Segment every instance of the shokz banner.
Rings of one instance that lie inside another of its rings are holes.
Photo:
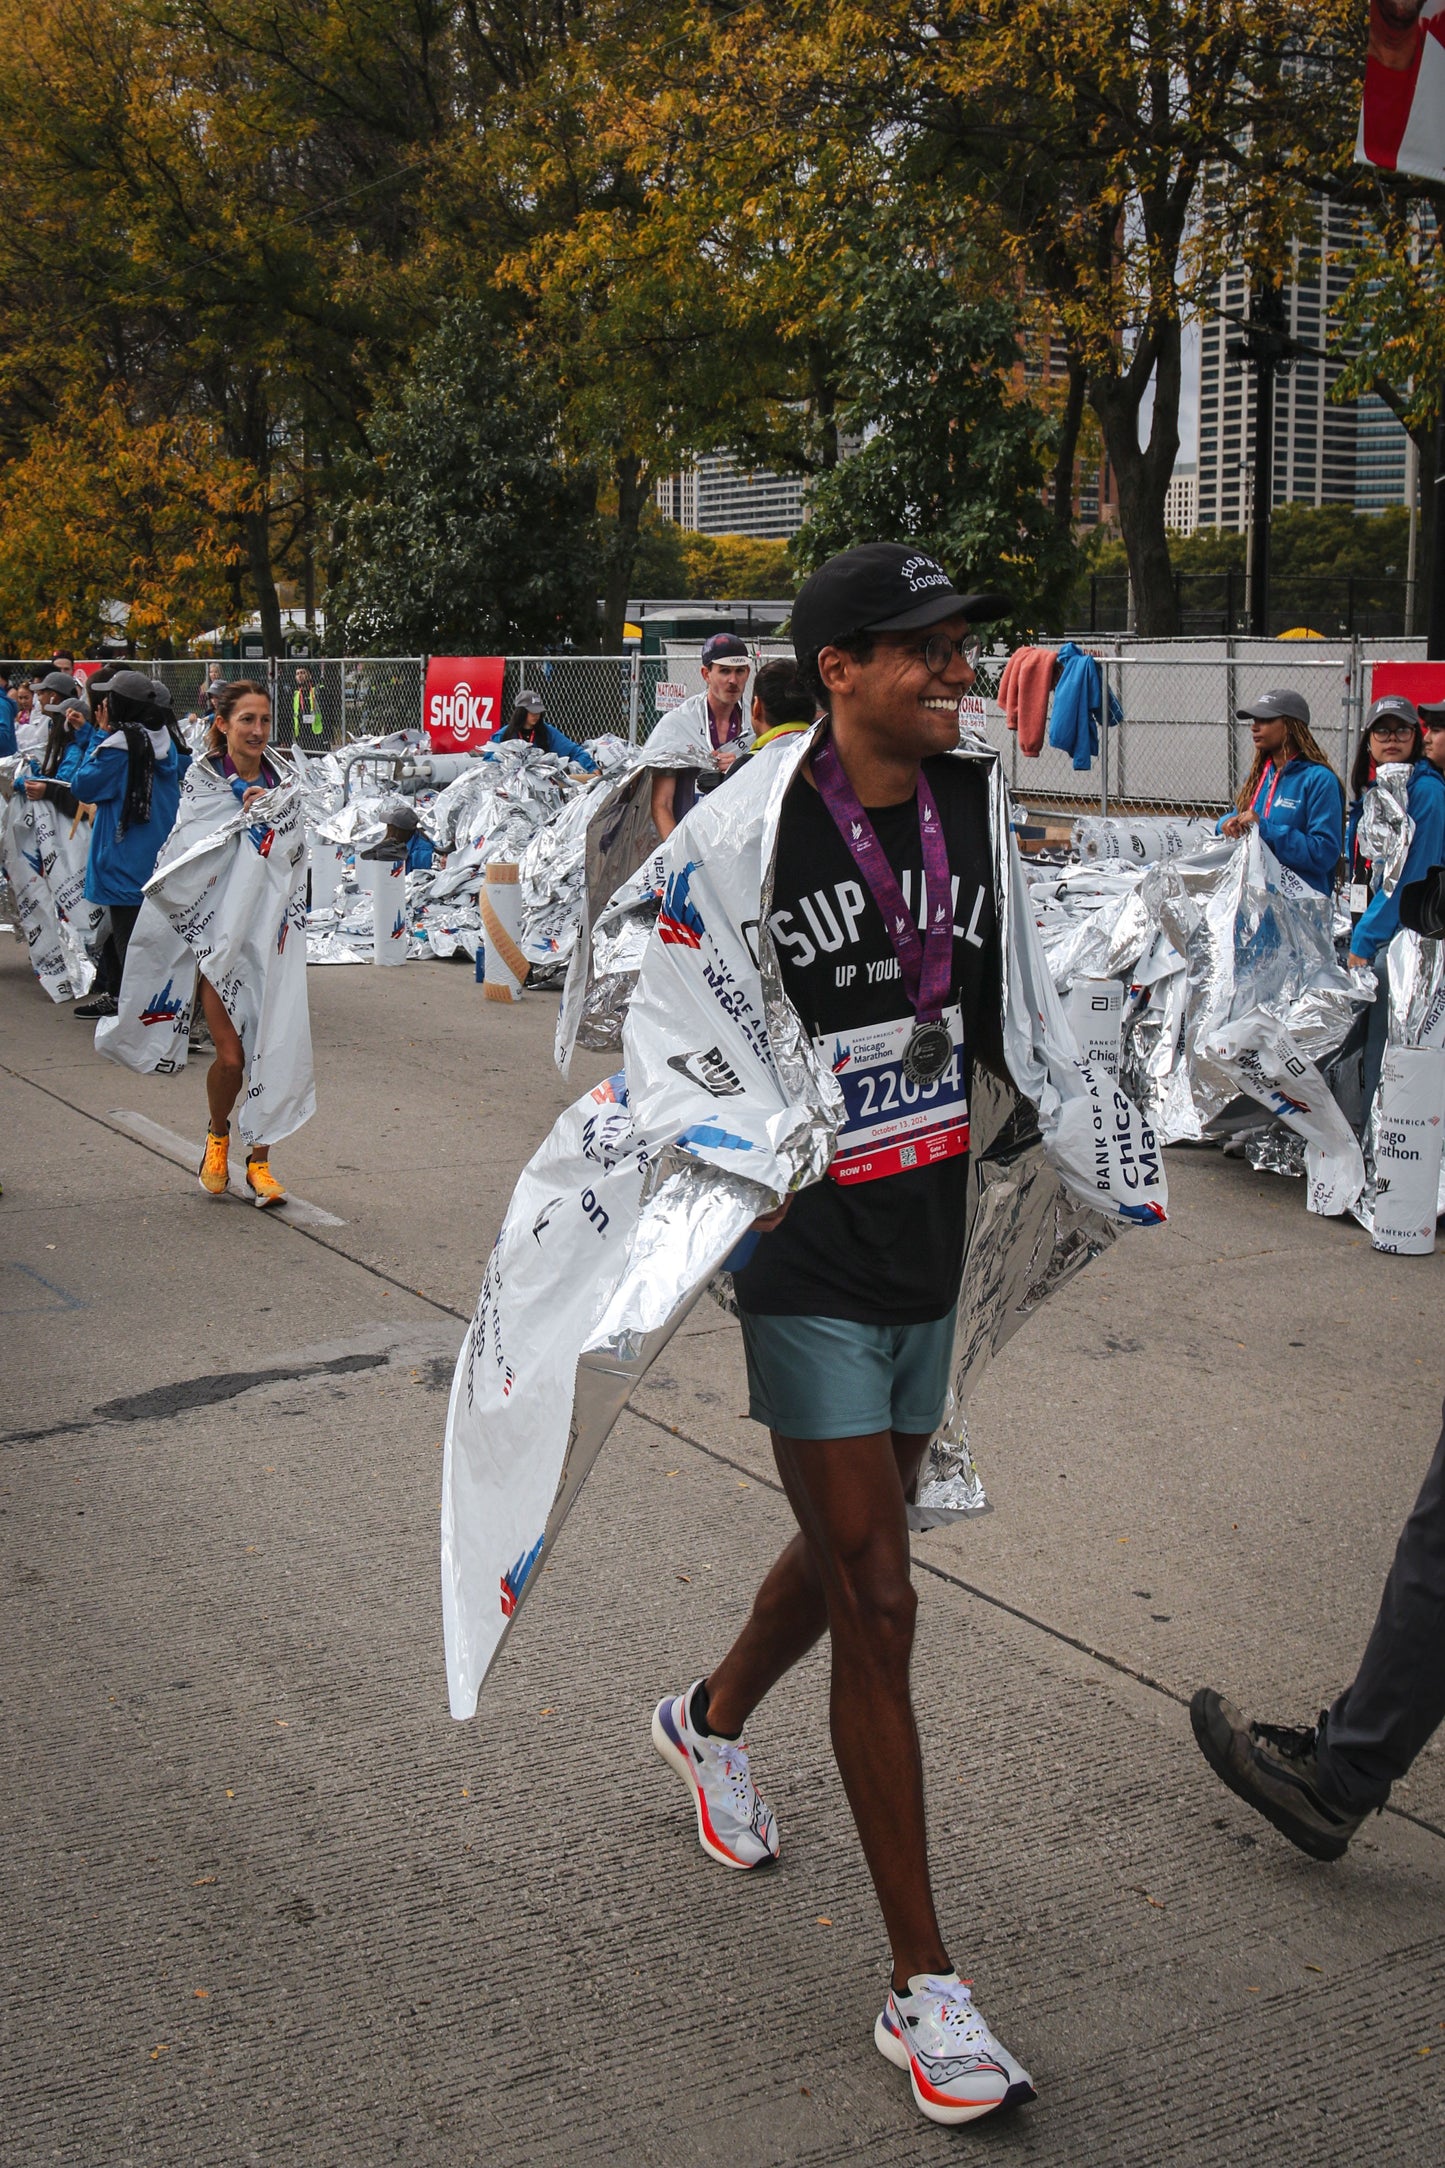
[[[481,657],[428,657],[423,710],[425,728],[434,751],[466,752],[480,749],[501,726],[505,659],[499,656]]]
[[[1356,161],[1437,181],[1445,180],[1445,0],[1370,0],[1369,39],[1356,157]]]

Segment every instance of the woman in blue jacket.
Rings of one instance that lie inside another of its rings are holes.
[[[1367,1120],[1378,1083],[1387,1035],[1389,1006],[1385,954],[1400,925],[1399,896],[1405,884],[1423,879],[1433,866],[1445,861],[1445,776],[1423,756],[1423,735],[1414,705],[1402,695],[1388,695],[1372,704],[1351,774],[1352,799],[1347,840],[1353,926],[1348,963],[1369,965],[1377,974],[1380,989],[1368,1015],[1365,1040],[1363,1120]],[[1359,852],[1357,833],[1366,790],[1385,763],[1408,766],[1406,809],[1415,829],[1403,869],[1389,895]]]
[[[134,670],[123,669],[109,676],[105,689],[109,733],[95,745],[68,784],[78,800],[95,808],[85,887],[86,899],[108,907],[111,931],[101,957],[100,991],[73,1011],[86,1021],[115,1014],[127,946],[143,899],[143,888],[174,822],[179,801],[180,747],[168,705],[163,704],[152,681]]]
[[[557,754],[592,772],[596,772],[596,763],[583,746],[567,737],[553,725],[543,720],[543,700],[534,692],[525,689],[518,694],[509,725],[500,735],[500,742],[523,739],[539,749]]]
[[[1340,858],[1344,823],[1343,786],[1310,732],[1310,711],[1304,697],[1291,689],[1278,689],[1235,711],[1238,719],[1250,722],[1254,749],[1253,765],[1236,801],[1236,812],[1218,822],[1218,833],[1237,839],[1255,825],[1270,851],[1320,895],[1330,895]]]
[[[26,795],[33,799],[48,798],[57,803],[63,812],[74,818],[79,802],[71,786],[74,778],[84,764],[97,737],[89,712],[82,700],[59,703],[50,713],[49,736],[36,773],[27,774],[25,781]]]

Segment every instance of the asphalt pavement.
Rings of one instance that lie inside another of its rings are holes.
[[[299,1202],[276,1216],[198,1190],[203,1074],[143,1080],[96,1058],[86,1029],[44,998],[10,942],[0,943],[0,1967],[0,2163],[164,2168],[589,2163],[928,2163],[976,2157],[1044,2164],[1421,2163],[1445,2156],[1445,1755],[1434,1747],[1336,1867],[1309,1863],[1215,1783],[1190,1740],[1186,1702],[1205,1681],[1276,1721],[1305,1721],[1352,1674],[1402,1520],[1439,1432],[1444,1261],[1377,1257],[1358,1228],[1310,1219],[1299,1184],[1197,1151],[1170,1153],[1171,1224],[1127,1237],[1056,1297],[1004,1353],[975,1398],[971,1429],[994,1512],[918,1540],[917,1695],[940,1904],[951,1948],[992,2022],[1037,2078],[1039,2102],[1010,2121],[949,2134],[925,2123],[870,2041],[887,1953],[827,1743],[825,1650],[787,1680],[750,1727],[756,1767],[783,1831],[777,1869],[727,1876],[697,1849],[687,1800],[648,1742],[651,1705],[713,1662],[790,1525],[760,1432],[748,1423],[736,1327],[705,1304],[671,1345],[619,1426],[469,1725],[447,1717],[436,1556],[440,1445],[451,1366],[517,1168],[573,1091],[550,1065],[555,995],[488,1005],[461,966],[311,971],[320,1113],[273,1161]]]

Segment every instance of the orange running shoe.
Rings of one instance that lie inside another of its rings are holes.
[[[199,1171],[200,1186],[209,1194],[216,1196],[224,1195],[228,1185],[228,1165],[229,1133],[218,1135],[208,1130],[203,1158]]]
[[[249,1158],[246,1169],[246,1181],[253,1194],[255,1204],[259,1209],[285,1202],[286,1191],[275,1179],[270,1170],[268,1157],[263,1155]]]

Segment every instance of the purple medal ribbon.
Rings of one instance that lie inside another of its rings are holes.
[[[898,959],[904,992],[919,1022],[905,1055],[905,1067],[925,1083],[942,1073],[953,1051],[948,1034],[939,1024],[951,987],[953,972],[953,908],[951,876],[942,825],[931,789],[920,768],[917,783],[917,801],[928,923],[922,936],[872,824],[846,774],[830,736],[813,755],[812,771],[819,793],[881,913],[887,935]]]

